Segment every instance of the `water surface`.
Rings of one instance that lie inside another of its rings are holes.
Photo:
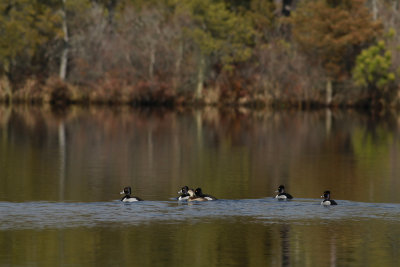
[[[179,266],[183,264],[198,266],[397,266],[400,262],[400,210],[399,119],[395,114],[375,116],[348,111],[320,111],[316,112],[225,110],[208,109],[198,110],[139,110],[127,108],[73,108],[66,110],[51,110],[47,108],[11,107],[1,106],[0,112],[0,266]],[[173,199],[182,185],[202,187],[204,192],[217,196],[218,201],[198,203],[180,203]],[[126,185],[132,186],[134,194],[146,200],[138,203],[121,203],[119,192]],[[291,201],[276,201],[274,191],[283,183],[295,198]],[[321,207],[319,196],[328,188],[339,206]]]

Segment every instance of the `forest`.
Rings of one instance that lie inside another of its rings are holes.
[[[400,32],[400,5],[398,0],[111,0],[2,0],[0,4],[0,101],[7,103],[99,104],[157,105],[199,105],[264,107],[264,106],[309,108],[320,107],[400,108]]]

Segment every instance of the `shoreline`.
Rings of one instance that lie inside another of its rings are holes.
[[[220,108],[243,108],[255,110],[265,109],[282,110],[310,110],[333,109],[353,109],[371,112],[390,110],[400,111],[400,98],[396,96],[392,99],[374,98],[365,94],[354,95],[346,98],[345,93],[339,91],[329,104],[325,103],[322,95],[323,90],[319,90],[320,94],[314,99],[305,99],[300,97],[286,96],[274,97],[265,89],[259,89],[255,92],[249,91],[239,94],[233,91],[228,95],[219,92],[218,88],[205,88],[202,96],[197,98],[194,92],[187,89],[179,91],[173,88],[159,87],[155,84],[151,87],[141,88],[137,86],[107,86],[103,84],[96,86],[77,86],[53,77],[49,79],[44,83],[35,80],[31,80],[15,91],[0,85],[0,104],[7,105],[41,105],[48,104],[52,106],[125,106],[138,107],[193,108],[215,107]]]

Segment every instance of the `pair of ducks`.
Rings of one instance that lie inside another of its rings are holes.
[[[293,196],[285,192],[285,187],[282,185],[281,184],[276,192],[280,193],[274,197],[281,200],[289,199],[292,199],[293,197]],[[328,191],[324,191],[323,195],[320,197],[325,199],[321,202],[321,205],[326,205],[324,206],[331,205],[337,205],[336,201],[332,199],[330,199],[330,191],[326,190]]]
[[[197,188],[194,192],[193,189],[189,189],[188,186],[184,186],[178,193],[181,195],[177,198],[180,201],[184,200],[191,201],[203,201],[216,200],[216,198],[210,195],[204,194],[203,193],[201,188]],[[134,196],[131,196],[131,187],[125,187],[122,192],[119,193],[121,194],[125,194],[125,196],[120,200],[123,202],[129,202],[142,201],[142,199],[138,197]]]
[[[198,188],[194,191],[186,186],[185,186],[177,193],[181,195],[177,199],[180,201],[186,200],[189,201],[205,201],[216,200],[216,198],[210,195],[204,194],[202,193],[202,189]],[[128,202],[143,201],[139,197],[131,196],[131,187],[125,187],[121,193],[126,195],[120,200],[124,202]],[[293,196],[285,192],[285,188],[283,185],[279,185],[277,192],[279,193],[275,198],[282,200],[289,199],[293,199]],[[323,195],[320,197],[325,199],[321,203],[321,205],[337,205],[336,201],[330,198],[330,191],[324,191]]]
[[[180,201],[186,200],[187,201],[206,201],[217,200],[216,198],[210,195],[204,194],[203,193],[201,188],[197,188],[194,192],[193,189],[189,189],[188,186],[185,186],[181,188],[181,190],[177,193],[181,195],[177,198]]]

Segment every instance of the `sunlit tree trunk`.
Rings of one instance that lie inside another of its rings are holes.
[[[61,57],[60,68],[59,76],[61,80],[65,80],[67,75],[68,56],[69,48],[69,43],[68,28],[67,23],[66,8],[65,8],[67,0],[61,0],[63,1],[63,3],[61,11],[62,22],[62,26],[64,37],[64,45]]]
[[[199,63],[197,81],[196,93],[195,95],[196,99],[200,99],[202,97],[204,78],[205,60],[204,56],[202,54]]]
[[[398,11],[399,4],[398,1],[393,1],[392,6],[393,11],[396,12]],[[390,25],[394,25],[395,21],[394,23],[395,19],[395,16],[392,16],[390,21]]]
[[[373,19],[376,20],[377,20],[377,12],[378,14],[377,2],[376,0],[372,0],[372,11]]]

